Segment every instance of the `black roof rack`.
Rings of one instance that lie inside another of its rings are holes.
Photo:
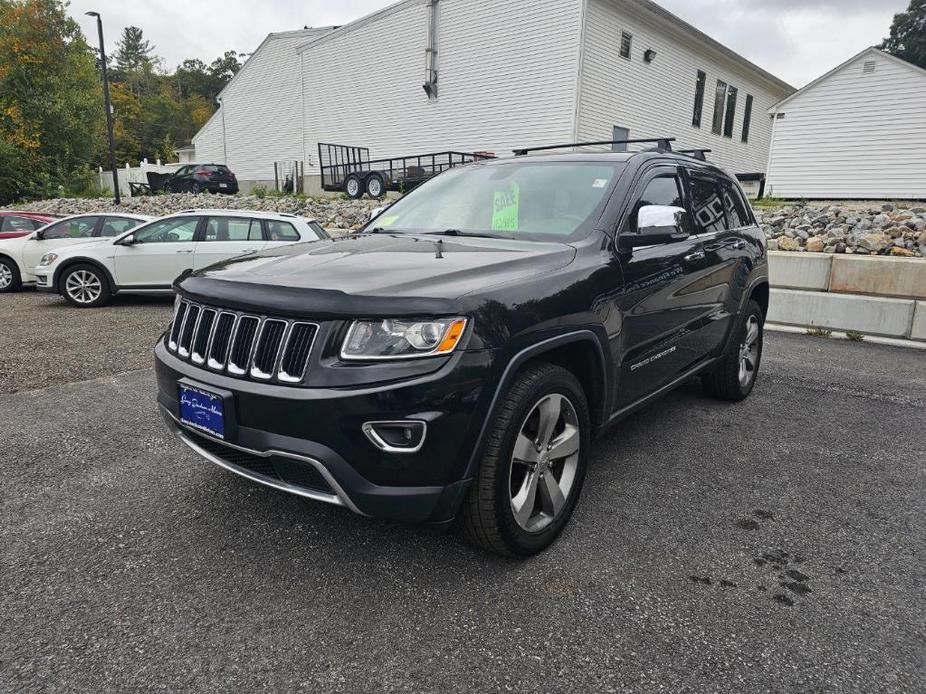
[[[647,138],[645,139],[634,139],[603,141],[574,143],[527,148],[514,149],[513,152],[516,156],[522,156],[532,152],[579,147],[621,144],[631,144],[652,143],[656,143],[656,151],[663,152],[672,152],[671,142],[675,141],[675,138]]]
[[[685,150],[676,150],[676,153],[685,155],[690,156],[701,161],[707,161],[706,154],[713,152],[711,149],[687,149]]]

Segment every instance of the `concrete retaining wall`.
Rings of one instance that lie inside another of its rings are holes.
[[[923,260],[874,256],[781,252],[771,251],[769,255],[769,274],[772,287],[768,320],[773,323],[859,332],[866,334],[926,341],[926,264]]]

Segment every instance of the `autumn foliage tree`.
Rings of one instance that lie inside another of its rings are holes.
[[[75,21],[68,17],[61,0],[0,0],[0,205],[20,198],[53,194],[62,189],[80,192],[91,180],[91,165],[102,148],[104,128],[101,88],[93,54]]]

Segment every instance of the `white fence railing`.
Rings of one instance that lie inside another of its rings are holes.
[[[147,183],[147,172],[164,173],[171,173],[184,164],[179,163],[163,164],[158,159],[154,165],[143,159],[140,166],[132,167],[127,164],[124,168],[118,168],[118,174],[120,194],[127,197],[131,195],[129,183]],[[113,177],[111,171],[105,171],[100,168],[98,174],[100,188],[104,190],[113,191]]]

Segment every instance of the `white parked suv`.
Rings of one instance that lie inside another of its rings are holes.
[[[148,216],[123,213],[94,213],[71,216],[46,225],[30,234],[16,238],[0,240],[0,293],[18,291],[21,287],[35,284],[34,268],[45,254],[72,246],[98,242],[103,238],[120,236],[137,226],[155,218]]]
[[[58,292],[74,305],[85,308],[102,306],[116,293],[149,294],[171,293],[173,281],[186,270],[197,270],[226,259],[290,244],[330,238],[317,222],[292,215],[238,210],[189,210],[146,223],[115,239],[49,253],[43,256],[34,270],[37,288],[43,291]]]

